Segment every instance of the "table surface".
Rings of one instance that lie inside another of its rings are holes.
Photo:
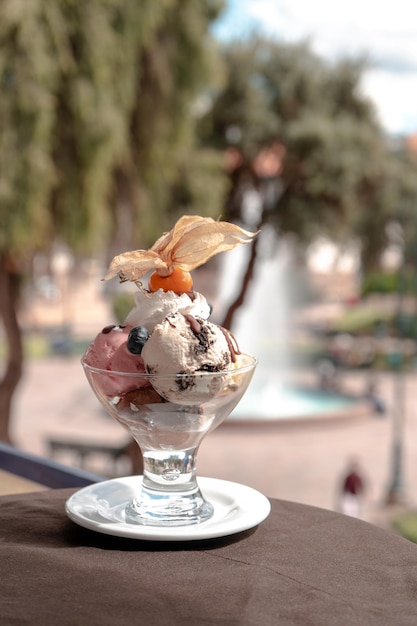
[[[157,543],[108,536],[79,527],[67,518],[64,509],[65,502],[75,489],[66,489],[0,496],[0,561],[2,565],[0,588],[0,622],[4,624],[40,624],[47,626],[154,624],[160,626],[176,624],[193,626],[197,624],[335,626],[397,626],[417,624],[417,545],[373,525],[326,510],[285,501],[271,500],[272,509],[269,517],[256,528],[227,538],[183,543]]]

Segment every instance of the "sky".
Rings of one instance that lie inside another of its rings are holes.
[[[352,0],[342,3],[329,0],[227,0],[227,8],[214,28],[214,36],[224,41],[249,35],[253,32],[262,33],[288,43],[308,40],[313,50],[321,56],[331,61],[341,57],[366,55],[371,67],[364,73],[362,88],[365,94],[374,101],[380,121],[387,132],[394,134],[408,134],[417,132],[417,4],[412,0],[395,0],[388,2],[377,0]]]

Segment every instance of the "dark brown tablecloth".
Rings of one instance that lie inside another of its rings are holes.
[[[417,625],[417,546],[375,526],[324,510],[293,503],[273,500],[271,516],[254,530],[223,539],[184,543],[157,543],[110,537],[78,527],[65,516],[64,501],[74,490],[58,490],[31,494],[0,497],[0,623],[6,625],[34,624],[43,626],[146,625],[195,625],[200,624],[243,625],[392,626]]]

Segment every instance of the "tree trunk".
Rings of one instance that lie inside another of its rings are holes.
[[[0,316],[3,323],[7,348],[7,353],[0,383],[0,440],[11,443],[10,428],[9,430],[13,395],[22,376],[23,366],[23,351],[21,330],[17,318],[17,312],[20,290],[20,275],[9,258],[4,255],[0,255]]]
[[[243,305],[246,297],[247,291],[253,277],[254,269],[256,264],[258,251],[259,239],[259,235],[249,244],[251,247],[251,252],[242,281],[240,290],[235,300],[231,303],[222,323],[221,326],[231,331],[235,314],[239,308]],[[260,230],[263,221],[262,219],[256,230]]]

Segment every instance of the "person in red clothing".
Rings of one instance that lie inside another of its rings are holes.
[[[364,479],[361,474],[359,463],[355,460],[351,460],[348,470],[342,483],[342,493],[341,508],[343,513],[355,517],[360,517],[363,497],[365,489]]]

